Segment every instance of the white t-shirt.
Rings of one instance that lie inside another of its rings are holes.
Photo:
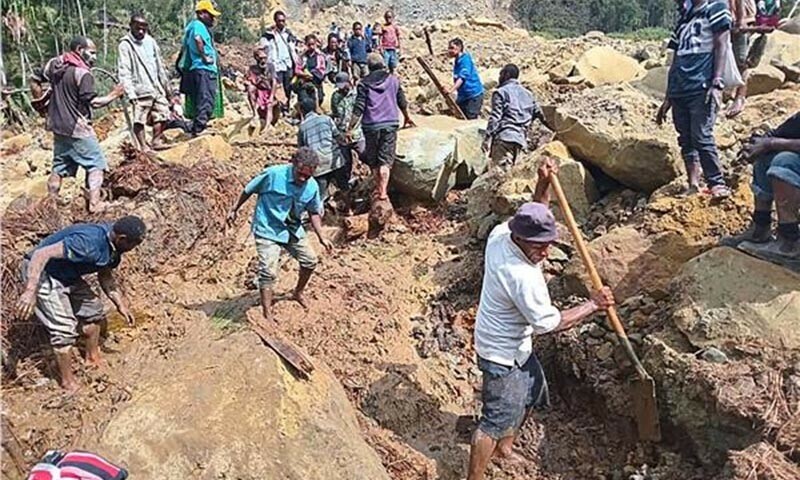
[[[474,335],[476,352],[482,358],[505,366],[524,365],[532,351],[532,333],[542,334],[553,330],[561,323],[560,311],[552,305],[548,290],[540,264],[533,264],[512,240],[508,222],[494,228],[488,239],[485,255],[484,276]]]

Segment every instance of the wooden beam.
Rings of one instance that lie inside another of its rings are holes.
[[[293,368],[300,377],[307,380],[314,371],[314,367],[309,358],[301,351],[287,340],[280,338],[265,325],[263,320],[259,319],[260,313],[254,313],[248,312],[247,319],[253,331],[259,336],[261,340]]]
[[[454,116],[459,119],[465,120],[466,117],[451,96],[447,92],[446,90],[427,63],[422,57],[416,57],[419,63],[428,75],[442,96]]]

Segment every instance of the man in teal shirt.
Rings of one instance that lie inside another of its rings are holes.
[[[308,242],[301,221],[303,213],[309,213],[311,224],[322,245],[330,252],[332,245],[322,234],[321,216],[323,209],[318,185],[313,176],[319,162],[317,154],[311,149],[304,147],[298,149],[292,158],[292,163],[268,167],[246,185],[237,202],[228,215],[227,221],[230,226],[235,222],[239,208],[255,193],[258,197],[252,224],[259,261],[258,280],[263,315],[266,320],[275,321],[271,312],[274,284],[277,278],[281,248],[289,252],[300,264],[299,278],[294,291],[293,299],[307,309],[303,294],[304,290],[317,263],[317,256]]]
[[[191,103],[194,107],[194,115],[192,121],[186,123],[183,127],[186,132],[192,135],[197,135],[205,129],[213,113],[217,92],[218,58],[209,29],[214,25],[216,17],[222,15],[209,0],[200,0],[196,6],[196,12],[197,18],[191,21],[186,27],[183,40],[184,58],[184,78],[181,85],[181,91],[189,97],[187,103]]]
[[[476,67],[470,54],[464,51],[464,42],[459,38],[453,38],[448,44],[448,56],[455,59],[454,61],[453,74],[454,84],[448,93],[452,94],[457,92],[456,103],[467,119],[477,119],[480,115],[483,103],[484,95],[484,88]]]

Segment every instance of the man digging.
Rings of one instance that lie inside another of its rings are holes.
[[[531,410],[549,406],[549,395],[544,372],[532,348],[532,335],[568,330],[593,314],[614,304],[613,295],[608,288],[593,293],[589,301],[561,312],[552,305],[541,265],[548,255],[548,248],[557,238],[556,222],[548,207],[550,175],[556,172],[556,165],[547,159],[539,169],[539,177],[532,202],[522,205],[512,219],[494,228],[487,241],[483,284],[474,334],[479,367],[483,374],[481,419],[472,439],[468,480],[482,480],[487,466],[493,455],[516,461],[512,443]]]
[[[27,319],[33,312],[47,329],[56,358],[62,387],[71,392],[77,391],[79,385],[72,371],[72,347],[76,342],[80,332],[86,340],[86,363],[95,367],[100,364],[99,338],[102,322],[106,320],[103,303],[82,277],[97,272],[100,286],[128,323],[132,325],[135,321],[126,298],[115,282],[112,272],[120,264],[122,254],[131,250],[141,243],[146,233],[146,226],[138,216],[125,216],[113,224],[76,224],[46,237],[34,250],[26,254],[21,268],[25,289],[17,303],[17,314],[19,319]]]
[[[303,147],[298,149],[293,156],[291,164],[276,165],[267,168],[246,185],[237,202],[228,214],[227,223],[233,225],[240,207],[255,193],[258,197],[252,223],[258,257],[258,281],[263,317],[269,321],[274,321],[271,309],[273,297],[273,286],[277,278],[281,249],[285,250],[300,263],[298,281],[292,298],[306,309],[307,304],[303,296],[304,290],[317,264],[317,256],[308,242],[301,220],[304,213],[309,213],[311,224],[323,247],[330,251],[333,245],[323,236],[321,218],[323,211],[318,184],[313,176],[319,164],[319,157],[311,149]]]

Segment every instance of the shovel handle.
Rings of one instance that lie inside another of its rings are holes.
[[[569,230],[573,238],[580,256],[589,274],[594,290],[601,290],[604,286],[591,257],[576,222],[566,197],[556,174],[551,174],[550,179],[550,184],[556,196]],[[606,311],[609,320],[620,342],[641,378],[651,378],[645,370],[632,347],[614,306],[610,306]]]

